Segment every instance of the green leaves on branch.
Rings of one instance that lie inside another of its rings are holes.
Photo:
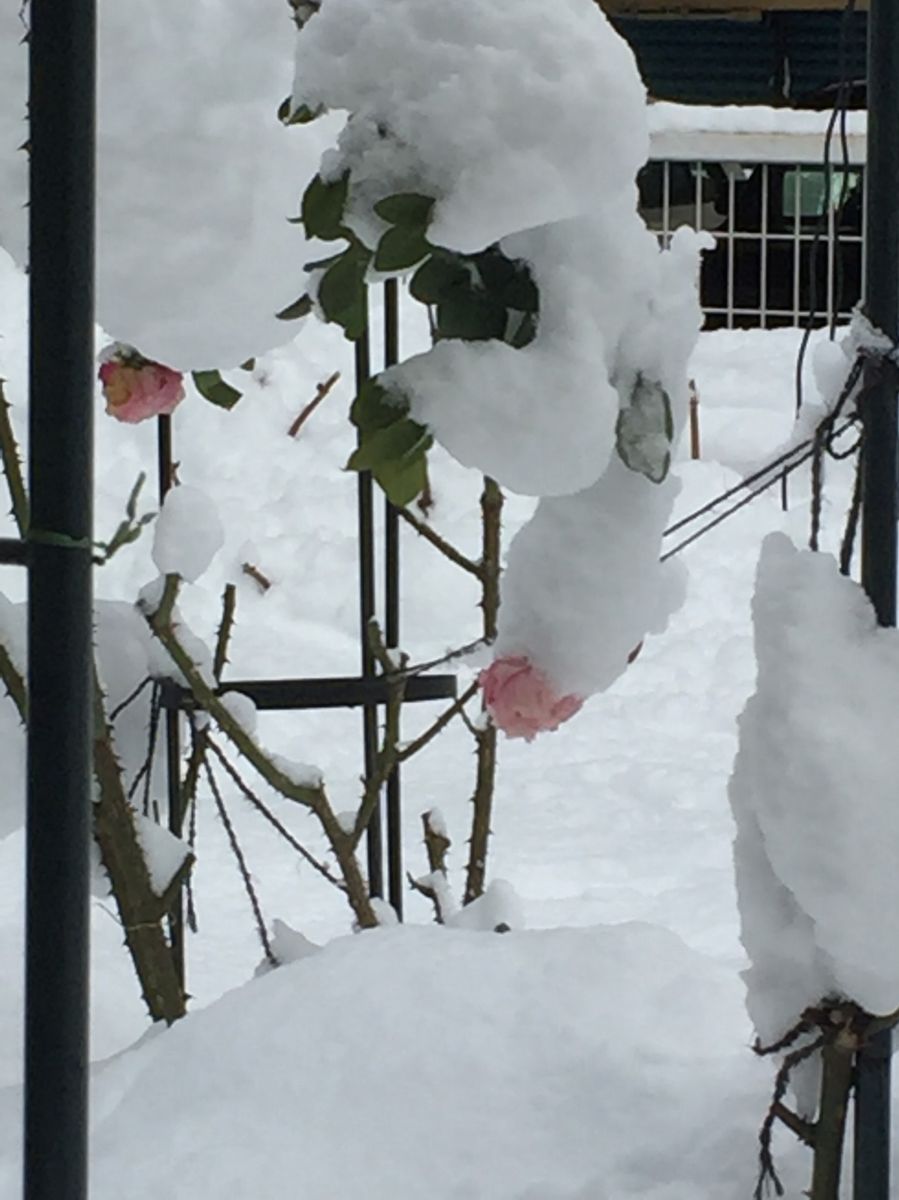
[[[304,103],[293,109],[291,97],[286,97],[279,106],[277,115],[280,121],[287,126],[308,124],[315,120],[326,111],[326,106],[322,104],[312,108]]]
[[[342,326],[346,337],[350,340],[357,340],[364,333],[367,323],[367,312],[365,279],[371,256],[369,251],[358,240],[353,240],[344,252],[333,261],[320,280],[318,291],[318,301],[327,320],[335,322]]]
[[[94,565],[103,565],[121,548],[137,541],[144,527],[155,518],[156,512],[147,512],[138,517],[137,510],[138,499],[146,478],[146,474],[141,471],[129,495],[126,505],[126,516],[120,523],[108,542],[98,541],[94,543],[95,548]]]
[[[229,410],[241,399],[243,393],[224,381],[218,370],[192,372],[193,382],[200,395],[209,402],[219,407]]]
[[[473,341],[494,339],[504,341],[515,348],[523,348],[536,337],[539,308],[539,294],[528,264],[522,260],[510,260],[496,245],[473,256],[435,248],[415,273],[410,283],[410,292],[419,301],[435,309],[435,331],[438,339],[451,338]]]
[[[319,238],[325,240],[332,240],[351,236],[342,223],[349,188],[349,172],[345,171],[337,180],[326,182],[317,173],[308,186],[301,201],[301,218],[308,238]]]
[[[374,265],[377,270],[387,272],[404,270],[414,266],[429,254],[430,247],[425,236],[435,203],[433,198],[417,193],[398,193],[381,200],[374,205],[375,213],[392,226],[382,235],[375,253]]]
[[[411,295],[433,309],[436,339],[500,340],[518,350],[535,339],[539,315],[539,293],[528,263],[508,258],[496,244],[474,255],[465,255],[431,245],[426,237],[435,205],[435,198],[416,192],[402,192],[383,198],[374,205],[374,213],[388,224],[373,254],[344,223],[350,179],[348,171],[329,183],[317,175],[310,183],[301,202],[301,219],[308,237],[328,240],[347,239],[344,251],[305,265],[307,270],[322,271],[317,299],[326,319],[340,324],[349,340],[359,339],[366,326],[366,277],[370,267],[388,274],[417,267],[410,283]],[[289,309],[278,315],[288,319]]]
[[[349,470],[370,471],[391,502],[398,507],[405,507],[424,489],[427,479],[427,453],[434,441],[426,428],[408,417],[409,402],[401,393],[388,391],[376,377],[364,383],[352,405],[350,415],[359,435],[359,445],[346,464]]]
[[[617,450],[625,465],[656,483],[661,483],[667,475],[670,467],[674,429],[670,397],[661,385],[638,374],[627,406],[619,413],[616,429]]]

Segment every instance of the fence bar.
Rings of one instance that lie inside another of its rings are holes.
[[[388,885],[388,898],[398,917],[402,920],[404,891],[403,868],[400,769],[398,765],[388,778],[386,788],[386,818]],[[385,641],[390,648],[397,648],[400,641],[400,536],[398,511],[385,498]],[[397,363],[399,355],[399,306],[397,280],[387,280],[384,286],[384,366],[388,367]]]
[[[873,324],[895,341],[899,339],[899,196],[899,149],[894,138],[899,118],[899,0],[871,0],[868,25],[868,118],[865,311]],[[865,460],[862,508],[862,583],[873,604],[880,626],[896,626],[897,515],[897,405],[895,377],[889,372],[867,378],[870,387],[863,409]],[[890,1165],[890,1063],[893,1031],[886,1030],[858,1054],[855,1100],[854,1200],[888,1200]],[[894,953],[892,944],[883,952]]]
[[[303,679],[229,680],[217,688],[217,695],[238,692],[248,697],[260,711],[284,711],[385,705],[389,697],[386,681],[378,675],[367,677],[339,677]],[[415,702],[454,699],[457,694],[457,679],[455,675],[412,675],[406,681],[405,702]],[[192,692],[168,681],[163,688],[162,706],[187,710],[194,707]]]
[[[375,572],[373,483],[371,473],[366,471],[358,474],[357,490],[359,565],[360,635],[362,678],[367,679],[375,677],[375,663],[369,642],[369,622],[375,614]],[[382,811],[380,800],[371,817],[366,839],[369,892],[374,897],[382,897],[384,892],[383,860]],[[363,708],[363,741],[365,777],[370,777],[374,770],[377,754],[377,706],[366,703]],[[357,394],[362,385],[370,376],[370,346],[367,320],[365,331],[355,343],[355,381]]]
[[[29,471],[31,526],[29,533],[27,823],[25,1077],[23,1186],[24,1200],[84,1200],[87,1194],[87,1108],[89,924],[89,852],[91,831],[92,664],[92,455],[94,388],[93,305],[96,0],[33,0],[30,9],[30,104]]]

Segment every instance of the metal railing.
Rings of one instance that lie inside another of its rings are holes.
[[[708,328],[770,328],[806,324],[814,312],[814,325],[848,320],[865,287],[865,166],[855,144],[852,159],[826,168],[821,161],[795,160],[765,161],[657,158],[646,165],[640,178],[641,209],[649,227],[666,246],[676,228],[685,224],[708,233],[714,240],[714,248],[703,255],[700,282],[700,297]]]

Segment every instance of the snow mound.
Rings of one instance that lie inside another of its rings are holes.
[[[754,1165],[752,1097],[735,1090],[727,1067],[745,1055],[742,1032],[721,1019],[721,1010],[740,1013],[730,1000],[738,982],[657,926],[631,924],[590,930],[492,934],[410,927],[381,930],[331,943],[319,952],[261,977],[98,1069],[94,1078],[92,1192],[94,1200],[117,1198],[127,1177],[130,1199],[227,1195],[267,1200],[290,1194],[321,1200],[364,1190],[369,1200],[501,1200],[647,1197],[682,1200],[700,1193],[735,1200],[750,1189]]]
[[[895,803],[895,782],[899,772],[899,746],[895,734],[895,716],[899,708],[899,633],[878,627],[872,608],[860,586],[839,574],[833,556],[797,550],[784,534],[770,534],[763,545],[753,606],[758,674],[756,690],[740,718],[740,746],[729,787],[737,827],[735,858],[743,941],[752,963],[746,974],[749,1012],[763,1041],[781,1035],[806,1007],[829,995],[850,998],[877,1015],[899,1007],[899,961],[891,951],[899,913],[899,812]]]

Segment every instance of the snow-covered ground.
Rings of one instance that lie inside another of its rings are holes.
[[[374,1200],[596,1200],[748,1197],[756,1179],[756,1132],[770,1098],[772,1066],[753,1057],[740,972],[744,967],[734,892],[727,782],[736,749],[736,719],[755,683],[749,603],[763,535],[784,527],[801,541],[807,519],[807,481],[791,486],[792,510],[783,515],[776,488],[683,553],[690,572],[688,599],[664,636],[652,638],[624,677],[558,731],[529,744],[503,743],[489,876],[509,883],[521,905],[505,903],[515,928],[507,935],[432,927],[424,900],[408,896],[408,926],[352,936],[344,903],[229,792],[225,792],[269,922],[277,918],[325,948],[254,979],[261,953],[240,880],[212,805],[201,810],[196,875],[199,931],[188,947],[192,1016],[171,1031],[148,1033],[135,981],[109,904],[98,898],[93,915],[93,1200],[158,1196],[328,1199],[362,1193]],[[180,478],[213,494],[226,524],[226,546],[211,569],[185,596],[185,611],[198,633],[212,633],[224,580],[239,582],[238,624],[229,671],[247,677],[354,673],[357,666],[354,516],[355,477],[341,470],[350,446],[351,351],[333,330],[309,323],[292,346],[259,362],[244,398],[229,415],[190,396],[174,417]],[[703,461],[679,460],[679,516],[707,500],[785,439],[791,426],[796,333],[703,334],[692,365],[701,398]],[[17,1196],[21,1043],[22,833],[0,840],[0,952],[6,965],[0,1012],[0,1197]],[[404,529],[403,644],[415,660],[427,659],[478,634],[476,596],[459,572]],[[405,838],[409,867],[425,870],[418,813],[438,804],[455,842],[449,862],[458,885],[464,854],[473,765],[467,732],[453,726],[404,774]],[[339,809],[355,802],[360,755],[358,714],[329,712],[264,716],[261,736],[289,756],[320,764]],[[98,536],[114,527],[139,469],[152,471],[154,430],[121,426],[103,416],[98,398]],[[18,430],[23,430],[25,281],[0,251],[0,366]],[[478,477],[435,454],[435,525],[463,547],[476,553]],[[148,536],[99,573],[99,595],[126,600],[153,575]],[[15,826],[22,774],[21,741],[11,704],[0,704],[5,826]],[[829,470],[825,547],[837,540],[850,477],[843,465]],[[335,368],[344,377],[295,441],[285,433],[292,419]],[[799,1196],[808,1179],[804,1151],[778,1139],[789,1195]],[[275,800],[280,817],[314,845],[311,821]],[[410,705],[405,733],[412,736],[435,712]],[[238,568],[249,560],[273,582],[265,594]],[[533,501],[510,501],[509,531],[528,517]],[[16,600],[24,581],[3,567],[0,588]],[[410,319],[403,332],[407,351],[424,337]]]

